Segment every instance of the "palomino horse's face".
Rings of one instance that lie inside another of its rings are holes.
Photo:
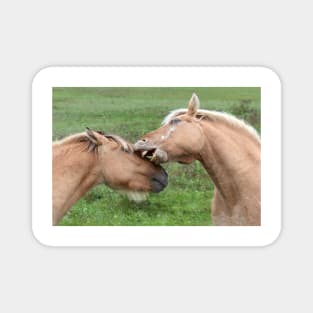
[[[151,161],[157,164],[171,161],[175,161],[187,164],[193,162],[198,155],[203,145],[204,136],[203,135],[199,120],[195,118],[199,104],[198,97],[194,94],[189,103],[188,109],[185,114],[182,114],[174,117],[168,121],[163,126],[156,130],[144,135],[142,139],[135,143],[135,150],[141,152],[143,157],[151,157]]]
[[[114,136],[122,141],[123,150],[121,149],[121,145],[115,141],[108,138],[103,135],[89,130],[89,139],[95,141],[97,148],[97,152],[96,157],[98,166],[102,174],[102,178],[107,185],[114,189],[123,190],[127,192],[160,192],[167,186],[168,180],[168,176],[165,170],[160,166],[153,164],[149,161],[140,157],[134,152],[132,147],[122,139],[116,136]]]

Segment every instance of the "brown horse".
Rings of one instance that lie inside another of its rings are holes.
[[[229,114],[199,109],[199,99],[194,93],[191,98],[187,109],[179,109],[172,112],[164,119],[162,127],[145,135],[142,139],[135,144],[135,149],[142,152],[142,156],[149,157],[156,164],[173,161],[188,164],[196,160],[200,161],[215,184],[215,190],[211,208],[213,225],[260,225],[260,153],[261,145],[259,135],[251,126]]]
[[[106,135],[101,132],[97,132],[87,129],[86,133],[80,133],[67,137],[62,140],[53,143],[53,225],[57,225],[61,219],[75,202],[94,186],[101,183],[105,183],[111,188],[125,191],[133,200],[138,201],[145,197],[145,192],[159,192],[165,188],[167,184],[167,174],[163,168],[139,157],[134,151],[133,146],[120,137],[113,135]]]

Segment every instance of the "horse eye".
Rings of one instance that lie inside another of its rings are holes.
[[[176,118],[170,121],[171,126],[172,125],[175,125],[179,123],[180,121],[181,123],[181,120],[177,118]]]

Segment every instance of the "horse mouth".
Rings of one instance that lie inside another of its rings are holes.
[[[150,149],[139,150],[140,154],[140,156],[144,159],[146,159],[153,163],[158,165],[158,164],[167,162],[168,161],[168,157],[166,152],[158,148],[148,148]]]
[[[143,159],[147,159],[151,161],[154,157],[155,156],[156,148],[153,148],[149,150],[141,150],[140,152],[141,156]]]
[[[168,157],[167,153],[163,150],[157,147],[157,146],[150,142],[146,142],[146,140],[140,140],[134,144],[134,148],[140,156],[144,159],[146,159],[156,164],[164,163],[168,161]]]

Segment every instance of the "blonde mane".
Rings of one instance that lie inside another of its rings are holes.
[[[55,145],[79,143],[87,143],[87,147],[88,151],[96,151],[96,145],[92,143],[88,137],[85,132],[81,133],[80,133],[68,136],[62,139],[58,140],[52,143]],[[108,139],[113,141],[117,143],[122,150],[129,153],[133,153],[134,151],[133,145],[117,135],[107,134],[101,131],[95,131],[98,133],[102,135]]]
[[[132,153],[134,152],[134,148],[133,145],[122,138],[116,135],[108,134],[104,134],[104,136],[108,139],[112,139],[114,141],[119,144],[124,152]]]
[[[260,142],[260,137],[258,133],[252,126],[248,124],[243,120],[236,117],[228,113],[208,110],[198,109],[197,112],[196,117],[200,119],[204,119],[212,121],[218,121],[226,124],[234,128],[240,129],[246,131],[251,137]],[[188,109],[178,109],[173,111],[172,111],[166,116],[162,122],[162,126],[168,124],[173,118],[187,113]]]

